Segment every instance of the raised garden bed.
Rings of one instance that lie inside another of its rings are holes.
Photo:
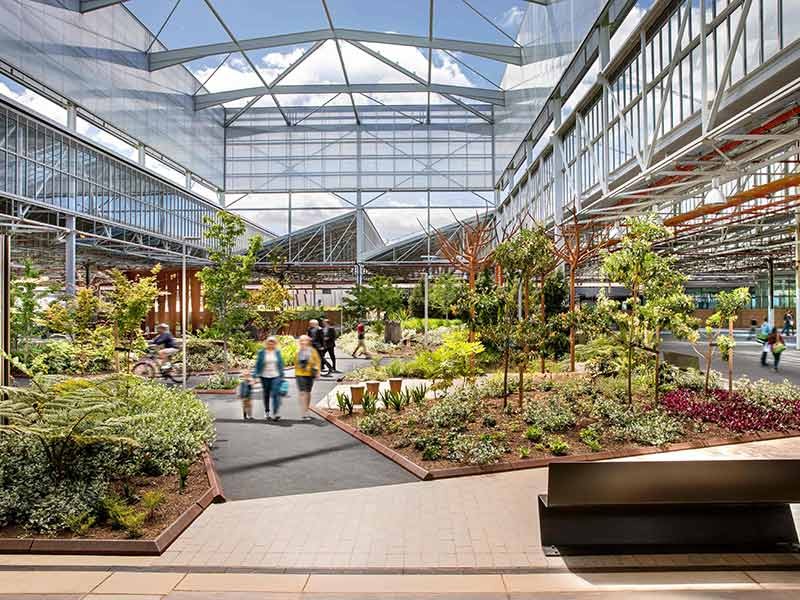
[[[184,492],[179,492],[177,476],[137,477],[134,482],[135,486],[134,494],[140,496],[148,492],[164,493],[165,500],[144,525],[139,538],[130,539],[124,531],[113,529],[107,524],[91,527],[82,537],[68,532],[49,537],[37,537],[29,535],[17,527],[0,528],[0,553],[27,554],[83,554],[106,555],[161,555],[193,521],[212,503],[224,502],[223,490],[211,456],[207,451],[195,462],[191,465]]]
[[[656,406],[645,396],[636,398],[630,405],[617,388],[610,389],[605,381],[572,376],[572,380],[565,379],[564,374],[555,380],[534,379],[526,384],[524,408],[518,408],[516,394],[510,397],[506,407],[497,393],[497,381],[486,382],[449,392],[445,398],[407,406],[399,410],[379,408],[374,414],[366,415],[356,408],[353,414],[343,414],[337,409],[315,408],[316,413],[422,479],[432,479],[540,467],[559,460],[599,460],[796,436],[800,434],[800,389],[788,385],[772,386],[766,382],[755,384],[744,381],[740,392],[731,397],[718,389],[705,398],[701,392],[679,389],[664,394]]]

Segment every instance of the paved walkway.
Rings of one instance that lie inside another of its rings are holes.
[[[408,575],[348,575],[302,574],[276,575],[174,572],[138,573],[119,571],[60,571],[42,572],[35,576],[25,571],[0,571],[0,599],[39,597],[66,600],[154,600],[164,598],[171,600],[253,600],[259,599],[288,600],[378,599],[497,600],[551,600],[555,598],[582,600],[609,598],[632,600],[722,599],[733,600],[786,600],[797,598],[800,593],[800,573],[776,571],[640,572],[635,573],[547,574]]]
[[[499,573],[511,571],[552,572],[581,569],[631,568],[635,569],[738,568],[800,568],[800,554],[721,554],[558,557],[545,557],[540,546],[536,496],[546,489],[546,468],[522,471],[473,477],[237,501],[210,506],[161,557],[0,556],[0,568],[18,566],[130,568],[192,570],[233,570],[265,573],[375,570],[396,573],[466,572],[477,569]],[[656,455],[659,460],[690,459],[726,459],[742,457],[797,457],[800,452],[800,437]],[[639,457],[631,460],[651,460],[655,457]]]
[[[230,500],[238,500],[377,486],[415,481],[415,477],[388,459],[316,416],[310,421],[301,421],[294,378],[289,380],[291,392],[281,407],[282,421],[265,422],[263,400],[259,397],[253,401],[255,421],[243,422],[240,401],[232,395],[203,395],[216,418],[217,438],[213,453],[226,496]],[[314,384],[311,402],[316,403],[337,385],[335,378],[321,378]],[[369,363],[363,360],[337,358],[337,365],[343,372]]]

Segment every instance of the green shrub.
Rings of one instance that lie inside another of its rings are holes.
[[[575,423],[575,416],[571,407],[565,402],[558,398],[550,398],[543,401],[529,401],[525,404],[523,418],[527,424],[540,426],[544,431],[551,432],[562,432],[572,427]]]
[[[402,410],[405,398],[403,394],[394,392],[390,390],[384,390],[380,395],[380,400],[386,409],[391,408],[398,412]]]
[[[540,426],[536,425],[530,425],[526,430],[524,434],[525,438],[529,441],[535,443],[542,441],[544,437],[544,430]]]
[[[531,449],[528,447],[521,446],[519,447],[518,448],[518,452],[519,458],[525,459],[530,457],[531,455]]]
[[[568,454],[570,450],[570,446],[562,437],[558,436],[551,436],[547,441],[547,447],[553,455],[559,456],[563,456]]]
[[[221,373],[215,373],[202,382],[196,385],[196,389],[203,390],[227,390],[236,389],[240,383],[240,379],[238,376]]]
[[[679,440],[684,434],[682,422],[660,410],[652,410],[639,413],[632,417],[628,423],[621,427],[617,428],[616,435],[622,438],[634,441],[641,444],[653,446],[659,446]]]
[[[497,423],[497,421],[495,417],[491,415],[487,415],[483,417],[482,422],[483,426],[490,428],[492,428],[496,427]]]
[[[432,329],[459,327],[463,324],[461,320],[457,319],[428,318],[428,327],[429,333]],[[410,329],[419,332],[424,332],[425,328],[425,318],[412,318],[401,321],[401,329]]]
[[[182,461],[178,463],[177,469],[179,481],[179,492],[182,493],[185,491],[190,470],[190,465],[187,461]]]
[[[390,416],[384,411],[379,411],[372,414],[368,414],[358,420],[357,425],[358,430],[367,435],[379,435],[386,432],[391,421]]]
[[[151,519],[157,510],[163,505],[166,500],[166,495],[160,491],[149,491],[142,494],[141,504],[145,511],[147,520]]]
[[[597,452],[602,450],[601,435],[598,429],[592,425],[579,431],[579,436],[582,442],[593,452]]]
[[[425,415],[425,421],[429,426],[444,429],[454,428],[459,429],[464,428],[469,421],[473,420],[479,408],[479,399],[475,388],[471,386],[463,386],[450,393],[430,406]]]
[[[487,434],[476,436],[465,434],[461,434],[454,442],[450,454],[450,458],[458,462],[475,465],[484,465],[493,463],[498,461],[505,451],[505,447],[502,442],[492,435]]]
[[[362,397],[362,412],[366,415],[372,415],[376,413],[377,409],[377,405],[378,397],[371,393],[365,392]]]

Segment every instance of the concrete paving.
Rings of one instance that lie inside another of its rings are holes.
[[[213,453],[226,496],[230,500],[238,500],[377,486],[417,481],[415,477],[394,463],[315,415],[311,421],[301,421],[295,379],[289,378],[290,393],[284,400],[281,410],[282,418],[279,422],[267,422],[264,418],[264,407],[261,397],[253,397],[253,411],[258,420],[243,422],[240,402],[234,395],[202,395],[216,418],[217,438]],[[312,393],[312,403],[316,403],[337,385],[335,378],[321,378],[316,381]],[[337,357],[338,367],[345,372],[369,363],[365,360],[346,359]]]

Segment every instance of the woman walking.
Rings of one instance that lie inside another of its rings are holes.
[[[259,350],[253,372],[253,377],[259,377],[262,384],[266,421],[278,421],[280,417],[279,412],[281,401],[281,386],[284,376],[284,364],[282,355],[278,347],[277,338],[270,336],[265,342],[264,347]]]
[[[295,365],[295,373],[297,384],[301,415],[301,418],[306,421],[311,420],[309,413],[311,391],[313,386],[314,380],[319,374],[321,365],[320,356],[311,344],[311,337],[304,335],[299,337],[299,345]]]
[[[781,354],[785,349],[785,342],[783,337],[776,327],[773,328],[767,340],[767,344],[771,350],[774,360],[774,369],[777,373],[781,355]]]

